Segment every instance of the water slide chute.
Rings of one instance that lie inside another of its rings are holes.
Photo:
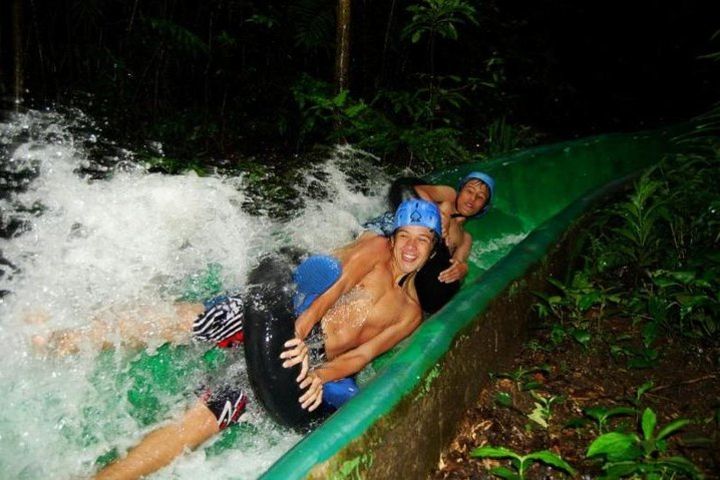
[[[483,219],[466,224],[474,239],[469,274],[461,291],[446,307],[429,319],[405,342],[374,364],[378,372],[361,388],[361,392],[276,462],[261,478],[266,479],[321,478],[422,478],[437,464],[441,449],[453,438],[455,428],[464,411],[475,402],[487,374],[510,361],[525,337],[526,326],[531,317],[532,291],[539,290],[547,275],[565,273],[572,262],[571,240],[582,233],[583,216],[605,198],[627,186],[638,172],[660,161],[664,155],[682,150],[674,139],[684,128],[631,134],[611,134],[525,150],[485,162],[460,166],[436,175],[435,180],[452,185],[470,171],[481,170],[490,173],[497,181],[497,193],[493,208]]]

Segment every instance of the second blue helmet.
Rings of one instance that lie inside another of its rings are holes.
[[[471,217],[469,218],[477,218],[483,216],[490,208],[494,197],[495,183],[494,178],[484,172],[474,171],[468,174],[458,182],[457,191],[459,192],[465,184],[472,180],[478,180],[487,185],[489,195],[486,204],[479,212]]]
[[[432,229],[440,238],[442,235],[442,224],[440,211],[435,203],[421,199],[408,199],[401,203],[395,213],[393,227],[393,231],[405,226],[422,226]]]

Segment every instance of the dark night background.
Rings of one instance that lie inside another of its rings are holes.
[[[474,255],[501,255],[488,276],[473,278],[460,310],[482,296],[495,295],[485,318],[485,304],[477,304],[474,323],[435,331],[455,335],[452,349],[424,374],[421,396],[426,404],[442,406],[429,384],[489,318],[492,330],[509,314],[512,342],[519,347],[518,317],[527,314],[528,342],[507,372],[495,372],[430,479],[509,477],[525,462],[557,454],[580,469],[582,478],[710,478],[720,470],[720,0],[5,0],[0,2],[0,248],[32,229],[49,204],[54,221],[9,251],[21,259],[17,268],[0,250],[0,303],[19,285],[48,303],[26,317],[40,317],[44,308],[69,291],[72,303],[58,305],[66,316],[75,304],[90,299],[94,308],[109,300],[84,282],[85,290],[47,289],[34,271],[58,270],[48,285],[70,278],[56,257],[68,255],[84,272],[100,259],[107,269],[139,263],[119,280],[153,272],[139,287],[173,296],[171,286],[213,281],[237,256],[208,264],[206,274],[188,273],[187,282],[173,276],[226,251],[225,228],[272,245],[233,250],[252,255],[275,246],[294,250],[293,228],[311,230],[311,238],[334,235],[302,217],[289,231],[266,227],[299,216],[336,215],[305,200],[323,199],[334,203],[331,178],[321,167],[335,161],[347,177],[343,182],[368,195],[378,182],[408,174],[422,176],[465,163],[456,171],[486,169],[483,161],[496,155],[597,134],[656,129],[677,124],[637,141],[634,135],[598,141],[593,153],[562,155],[584,178],[573,187],[607,180],[622,170],[595,169],[594,162],[653,166],[632,178],[619,179],[579,198],[563,190],[553,154],[517,163],[499,181],[500,207],[473,229]],[[129,165],[169,183],[188,172],[241,180],[227,185],[242,190],[242,212],[262,217],[258,224],[219,212],[236,208],[235,197],[204,208],[191,195],[169,219],[160,236],[144,236],[153,230],[155,205],[174,202],[181,195],[163,192],[147,208],[144,199],[156,184],[133,183],[111,195],[113,211],[127,210],[130,228],[122,220],[99,228],[74,211],[91,203],[105,186],[85,179],[109,178]],[[114,445],[92,465],[88,452],[105,441],[114,417],[126,417],[113,407],[109,420],[94,418],[104,410],[73,406],[73,412],[92,413],[87,422],[77,423],[67,415],[46,414],[57,433],[84,451],[80,461],[85,471],[121,453]],[[66,188],[65,175],[47,177],[73,208],[42,194],[20,197],[34,179],[55,167],[53,155],[70,151],[75,176],[92,194]],[[167,262],[179,262],[167,270],[145,264],[147,242],[166,237]],[[557,478],[570,470],[554,461],[528,468],[526,478]],[[122,228],[118,241],[132,244],[101,258],[94,245]],[[339,467],[350,476],[376,461],[371,450]],[[475,360],[447,378],[460,372],[464,382],[488,380],[485,366],[474,372]],[[477,453],[476,446],[502,446],[524,454]],[[342,25],[350,29],[350,54],[339,56]],[[205,256],[206,238],[218,231],[224,243]],[[65,397],[45,396],[18,405],[53,405]],[[410,389],[388,419],[413,407]],[[26,449],[26,425],[6,437]],[[239,432],[233,441],[239,451],[255,427]],[[345,142],[374,155],[332,148]],[[221,222],[198,238],[184,233]],[[36,464],[21,465],[23,478],[32,476]],[[179,254],[197,256],[185,266]],[[80,250],[88,231],[90,251]],[[125,188],[139,189],[125,202]]]
[[[335,2],[330,0],[260,1],[159,1],[17,0],[2,3],[0,49],[4,98],[9,98],[12,89],[14,21],[21,26],[26,106],[72,105],[107,123],[112,136],[139,146],[152,139],[164,142],[166,154],[180,158],[199,157],[232,158],[265,153],[286,154],[307,151],[313,144],[349,140],[391,161],[401,162],[414,154],[430,167],[525,145],[611,131],[629,131],[680,122],[710,109],[720,97],[718,63],[697,57],[717,51],[720,40],[711,38],[720,27],[719,2],[603,1],[455,1],[474,10],[457,25],[457,39],[436,35],[434,68],[427,34],[414,44],[406,31],[413,16],[408,8],[424,2],[364,0],[352,2],[350,95],[332,106],[335,57]],[[337,130],[338,111],[355,105],[368,107]],[[433,152],[427,148],[440,138],[444,141]]]

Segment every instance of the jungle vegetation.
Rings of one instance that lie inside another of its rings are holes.
[[[78,108],[99,121],[110,137],[122,140],[150,157],[157,154],[150,145],[162,144],[162,154],[179,161],[159,163],[161,169],[172,171],[196,161],[288,163],[317,144],[352,143],[391,163],[430,169],[544,141],[614,130],[632,130],[683,120],[706,110],[716,97],[717,71],[697,58],[712,50],[711,37],[717,26],[713,3],[696,0],[674,5],[661,2],[601,2],[465,0],[289,0],[129,1],[105,0],[11,0],[0,6],[0,93],[7,101],[16,99],[28,107]]]

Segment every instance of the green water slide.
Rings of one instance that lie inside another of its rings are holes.
[[[581,235],[590,210],[600,202],[622,189],[639,171],[660,161],[664,155],[681,151],[675,137],[686,128],[631,134],[613,134],[535,148],[477,164],[470,164],[439,174],[436,180],[452,184],[471,170],[483,170],[493,175],[497,182],[496,202],[487,217],[467,224],[474,240],[470,272],[461,291],[445,308],[429,319],[380,366],[376,363],[377,374],[363,386],[360,393],[282,457],[263,475],[263,479],[324,478],[423,478],[438,462],[440,452],[453,437],[456,426],[464,411],[474,403],[488,373],[510,361],[525,337],[528,322],[532,321],[532,291],[541,289],[548,274],[564,274],[573,262],[572,240]]]

